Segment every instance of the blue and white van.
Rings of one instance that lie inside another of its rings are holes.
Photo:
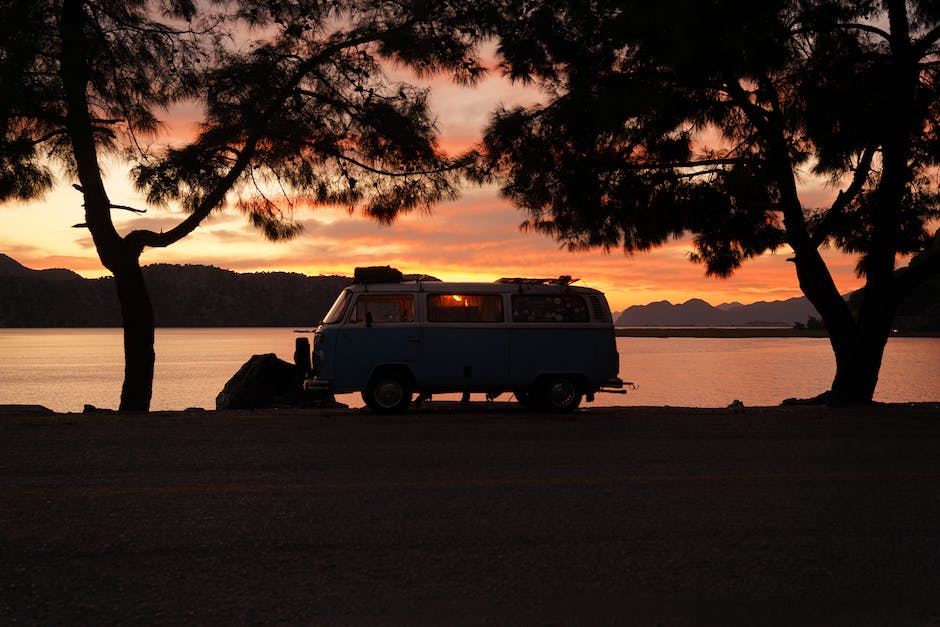
[[[407,409],[415,392],[426,398],[435,393],[482,392],[492,398],[511,391],[522,404],[558,413],[575,410],[584,396],[590,402],[598,391],[622,388],[612,318],[607,301],[601,291],[571,285],[569,276],[558,279],[502,279],[493,283],[453,283],[422,276],[405,277],[391,268],[357,269],[357,282],[342,291],[314,334],[312,373],[306,387],[334,394],[360,391],[366,404],[378,413],[399,413]],[[385,270],[389,272],[358,272],[362,270]]]

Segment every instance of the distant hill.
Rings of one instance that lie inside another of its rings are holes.
[[[46,280],[57,281],[81,279],[83,278],[73,271],[65,269],[55,269],[37,270],[29,269],[5,254],[0,253],[0,278],[5,277],[17,277],[40,278]]]
[[[726,303],[714,306],[700,299],[693,299],[678,305],[663,301],[628,308],[615,319],[616,326],[628,327],[649,326],[672,327],[717,327],[776,326],[791,327],[796,323],[806,323],[810,317],[821,317],[804,296],[781,301],[761,302],[745,305],[738,303]],[[901,304],[894,322],[894,328],[902,332],[940,332],[940,276],[919,286],[909,294]],[[858,293],[847,296],[850,308],[855,308],[860,301]]]
[[[748,305],[737,303],[729,303],[713,306],[700,299],[692,299],[684,303],[675,305],[667,301],[660,301],[641,306],[633,306],[626,309],[615,322],[617,326],[778,326],[792,327],[796,322],[805,322],[811,316],[819,317],[818,313],[805,297],[779,301],[767,302],[762,301]]]
[[[351,282],[350,278],[335,276],[311,277],[297,273],[279,272],[239,273],[210,266],[157,264],[143,268],[153,304],[156,324],[164,327],[285,326],[313,327],[323,317],[340,291]],[[122,325],[113,278],[86,279],[68,270],[33,270],[0,253],[0,327],[111,327]]]

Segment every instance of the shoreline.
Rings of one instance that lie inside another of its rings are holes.
[[[115,409],[99,408],[84,412],[57,412],[41,405],[0,404],[0,420],[64,419],[69,420],[80,418],[92,420],[129,418],[133,421],[151,419],[180,418],[241,419],[245,418],[270,419],[282,417],[337,418],[364,418],[394,422],[407,422],[429,418],[457,416],[470,419],[476,418],[487,419],[499,417],[559,421],[586,419],[613,419],[618,420],[662,418],[730,417],[734,416],[799,418],[824,416],[839,419],[870,417],[897,418],[901,417],[940,421],[940,401],[923,401],[900,403],[884,403],[874,402],[869,405],[849,407],[834,407],[823,404],[806,404],[723,407],[643,406],[614,406],[582,407],[571,414],[551,414],[528,409],[514,402],[472,402],[468,405],[455,401],[432,401],[417,408],[413,407],[403,414],[383,416],[362,408],[336,407],[273,407],[249,409],[215,409],[193,408],[181,410],[155,410],[148,412],[125,412]]]
[[[677,327],[669,326],[644,326],[624,327],[614,326],[616,337],[644,337],[667,338],[674,337],[699,338],[828,338],[826,329],[795,329],[791,327],[734,327],[686,326]],[[274,326],[257,325],[243,326],[177,326],[157,325],[154,330],[182,330],[273,329],[290,330],[296,334],[314,334],[314,327],[305,327],[296,325]],[[122,330],[121,326],[41,327],[0,327],[0,331],[47,331],[52,330],[59,331],[80,330],[101,331],[105,330],[118,332]],[[889,337],[920,338],[940,338],[940,331],[896,332]]]
[[[620,337],[643,337],[666,338],[674,337],[699,338],[827,338],[829,333],[824,329],[796,329],[788,327],[689,327],[646,326],[642,327],[615,327],[615,336]],[[922,338],[935,338],[940,337],[940,332],[912,332],[893,334],[889,337]]]

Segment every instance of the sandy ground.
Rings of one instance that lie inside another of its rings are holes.
[[[343,409],[57,414],[29,407],[0,407],[0,624],[641,625],[940,625],[940,403],[837,409],[818,406],[704,409],[657,407],[587,408],[566,416],[542,415],[511,403],[434,403],[405,415],[389,417]]]

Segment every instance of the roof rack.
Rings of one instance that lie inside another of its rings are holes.
[[[499,283],[524,284],[551,284],[567,286],[580,280],[579,278],[573,278],[569,275],[563,275],[557,278],[523,278],[519,277],[509,278],[501,278],[496,281]]]

